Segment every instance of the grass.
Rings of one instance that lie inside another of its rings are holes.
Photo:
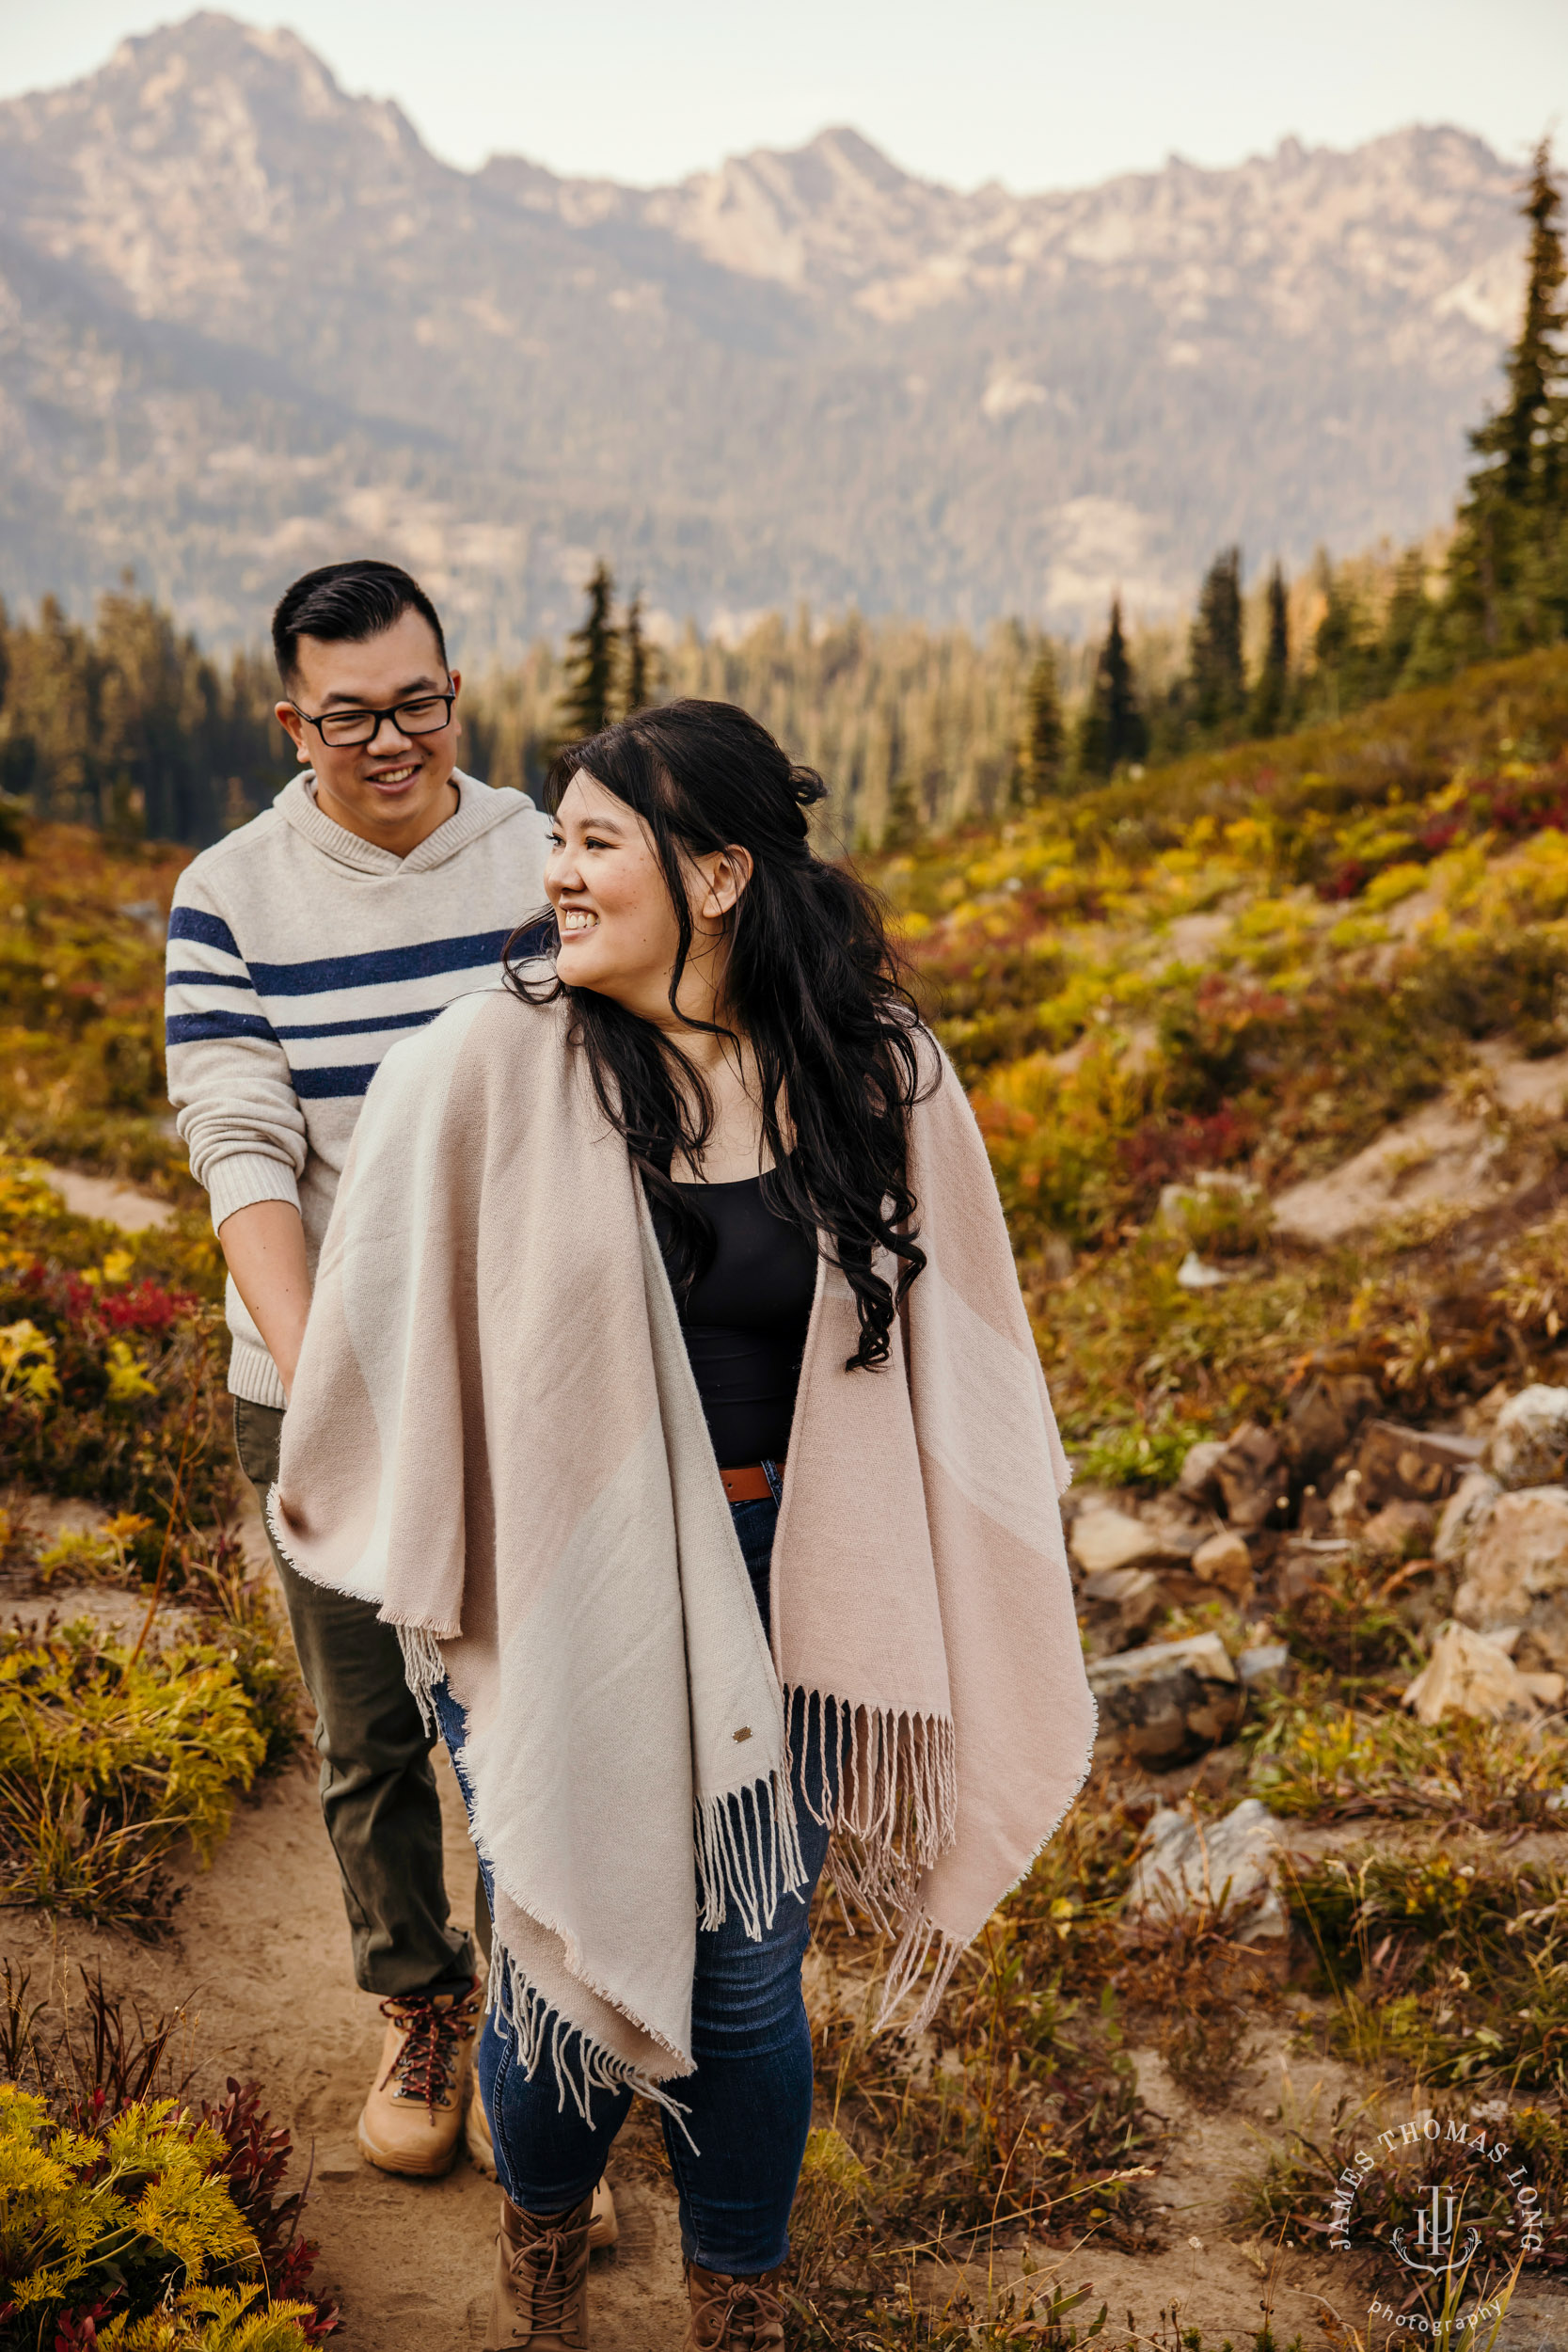
[[[1568,1784],[1568,1742],[1534,1724],[1494,1724],[1459,1715],[1427,1726],[1397,1713],[1374,1713],[1285,1703],[1261,1724],[1252,1747],[1250,1788],[1275,1814],[1306,1822],[1323,1823],[1370,1817],[1506,1829],[1560,1824],[1560,1794]]]
[[[1513,1866],[1488,1852],[1461,1862],[1445,1844],[1428,1844],[1413,1851],[1374,1848],[1323,1858],[1291,1873],[1291,1907],[1316,1956],[1321,1979],[1334,2004],[1331,2043],[1371,2073],[1450,2090],[1462,2088],[1560,2106],[1568,2095],[1568,1877],[1549,1865]]]

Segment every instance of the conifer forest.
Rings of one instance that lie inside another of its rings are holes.
[[[1119,596],[1083,642],[1006,616],[980,632],[848,611],[776,612],[722,636],[649,628],[635,575],[594,563],[575,632],[464,679],[462,765],[538,799],[559,748],[677,695],[739,703],[828,782],[816,838],[883,895],[915,996],[967,1088],[1001,1192],[1032,1326],[1075,1474],[1063,1511],[1100,1736],[1083,1798],[968,1952],[917,2042],[872,2032],[883,1941],[823,1889],[805,1970],[817,2084],[786,2283],[790,2352],[1087,2346],[1202,2352],[1568,2345],[1568,326],[1561,180],[1543,142],[1520,195],[1524,299],[1455,511],[1418,546],[1328,550],[1291,577],[1259,551],[1218,545],[1180,626],[1148,624]],[[262,812],[294,770],[267,656],[207,652],[129,578],[85,616],[53,601],[0,616],[0,2349],[478,2345],[493,2193],[467,2167],[391,2212],[328,2111],[381,2028],[344,1979],[315,2077],[222,1978],[220,1932],[317,1973],[305,1883],[320,1859],[308,1709],[229,1428],[221,1255],[166,1103],[161,991],[169,893],[191,855]],[[624,2243],[596,2263],[610,2349],[679,2343],[669,2159],[641,2104],[614,2156]],[[395,2325],[375,2316],[414,2212],[438,2205],[459,2253]],[[1474,2241],[1461,2263],[1407,2260],[1444,2197]],[[317,1907],[346,1969],[335,1878]]]

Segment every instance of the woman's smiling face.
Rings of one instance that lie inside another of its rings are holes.
[[[558,975],[568,987],[592,989],[641,1012],[650,1001],[667,1011],[669,986],[679,943],[678,926],[663,871],[644,821],[585,771],[572,777],[552,821],[551,847],[545,869],[545,889],[557,916],[560,938]]]
[[[557,970],[563,984],[602,993],[641,1017],[664,1025],[671,1022],[670,988],[679,946],[679,927],[662,866],[644,820],[587,771],[580,769],[571,779],[551,822],[551,846],[545,868],[545,887],[561,933]],[[690,859],[689,876],[693,936],[680,997],[710,998],[719,977],[726,918],[750,871],[750,858],[741,850]]]

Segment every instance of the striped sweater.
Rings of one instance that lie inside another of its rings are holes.
[[[404,859],[350,834],[319,810],[309,772],[294,777],[265,813],[200,854],[179,879],[169,922],[165,1023],[169,1091],[194,1174],[209,1192],[214,1225],[257,1200],[283,1200],[300,1207],[312,1274],[364,1094],[387,1048],[465,993],[498,983],[501,951],[515,926],[542,906],[546,821],[526,796],[455,774],[460,808]],[[283,1406],[282,1382],[232,1282],[228,1289],[231,1391],[261,1404]]]

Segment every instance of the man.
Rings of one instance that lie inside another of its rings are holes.
[[[502,948],[515,927],[542,907],[546,820],[523,793],[490,789],[457,770],[459,673],[451,670],[436,610],[409,575],[388,564],[357,560],[314,570],[287,590],[273,619],[274,646],[284,696],[276,708],[304,767],[263,814],[198,857],[179,881],[169,927],[166,1039],[170,1096],[229,1267],[230,1378],[240,1462],[262,1497],[276,1476],[281,1425],[305,1327],[313,1270],[364,1093],[386,1049],[463,993],[498,984]],[[301,1666],[316,1706],[323,1809],[341,1868],[357,1983],[380,1996],[388,2022],[385,2048],[357,2127],[362,2154],[388,2171],[425,2175],[448,2169],[462,2127],[477,2000],[471,1939],[451,1923],[442,1872],[440,1811],[427,1733],[405,1683],[399,1639],[369,1608],[302,1581],[274,1550]],[[476,2101],[469,2141],[481,2162],[489,2149]]]

